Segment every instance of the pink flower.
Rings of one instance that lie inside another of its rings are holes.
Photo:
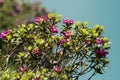
[[[85,43],[87,46],[91,44],[91,41],[89,40],[88,39]]]
[[[42,16],[42,17],[44,21],[48,21],[48,17],[46,16]]]
[[[39,49],[35,48],[31,51],[36,55],[39,55],[41,52]]]
[[[59,42],[58,44],[61,45],[65,43],[65,39],[63,37]]]
[[[70,42],[70,39],[61,38],[63,39],[59,40],[59,43],[57,44],[62,45],[66,42]]]
[[[99,38],[96,40],[96,44],[101,44],[102,43],[102,39],[100,38]]]
[[[54,28],[50,30],[52,31],[50,32],[54,33],[58,33],[58,30],[55,28]]]
[[[4,39],[6,35],[10,32],[10,30],[6,30],[0,33],[0,39]]]
[[[35,80],[41,80],[37,77],[35,78],[33,79]]]
[[[34,19],[34,23],[36,23],[36,24],[40,22],[40,21],[45,22],[47,22],[48,18],[45,16],[41,16],[43,17],[37,17]]]
[[[65,30],[67,31],[61,32],[64,36],[66,38],[70,38],[71,34],[71,31],[69,30]]]
[[[58,33],[58,31],[56,27],[54,26],[49,26],[48,29],[53,33]]]
[[[69,42],[70,42],[70,39],[67,39],[64,41]]]
[[[34,23],[38,23],[40,21],[41,17],[37,17],[34,19]]]
[[[63,19],[62,23],[65,24],[69,25],[73,25],[74,21],[69,19]]]
[[[102,57],[106,57],[107,53],[105,50],[101,50],[97,49],[95,51],[96,55]]]
[[[21,73],[25,71],[27,71],[27,67],[25,66],[23,66],[19,68],[18,71],[20,73]]]
[[[61,70],[61,68],[57,66],[54,66],[53,69],[55,72],[60,72]]]

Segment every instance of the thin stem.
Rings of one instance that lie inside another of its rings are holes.
[[[75,79],[76,80],[78,80],[79,76],[85,74],[86,71],[90,68],[92,67],[90,66],[94,63],[91,63],[86,69],[79,73],[77,75]],[[90,69],[88,72],[92,70],[93,69]]]
[[[23,42],[21,43],[16,47],[15,47],[12,51],[8,56],[6,60],[6,67],[8,65],[10,57],[14,54],[17,48],[23,44]]]
[[[88,80],[92,80],[90,79],[96,74],[95,70],[94,72],[88,79]]]

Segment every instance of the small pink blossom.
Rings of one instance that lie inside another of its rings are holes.
[[[63,19],[62,23],[65,24],[69,25],[73,25],[74,21],[69,19]]]
[[[31,51],[36,55],[37,55],[41,53],[41,51],[39,49],[35,48]]]
[[[59,43],[57,44],[62,45],[67,42],[70,42],[70,39],[66,39],[63,37],[59,42]]]
[[[27,71],[27,67],[25,66],[23,66],[19,68],[18,71],[20,73],[21,73],[25,71]]]
[[[10,32],[10,30],[6,30],[0,33],[0,39],[4,39],[6,35]]]
[[[56,27],[54,26],[49,26],[48,29],[53,33],[58,33],[58,31]]]
[[[61,32],[64,36],[66,38],[70,38],[71,34],[71,31],[69,30],[65,30],[67,31]]]
[[[96,41],[96,44],[101,44],[102,42],[102,38],[98,38]]]
[[[61,45],[65,43],[65,39],[63,37],[59,42],[58,44]]]
[[[38,23],[40,21],[41,17],[37,17],[34,19],[34,23]]]
[[[41,16],[43,17],[37,17],[34,19],[34,23],[36,23],[36,24],[40,22],[40,21],[47,22],[48,18],[45,16]]]
[[[46,16],[42,16],[42,17],[44,21],[48,21],[48,17]]]
[[[52,31],[50,32],[54,33],[58,33],[58,30],[55,28],[54,28],[50,30]]]
[[[69,42],[70,42],[70,39],[67,39],[64,41]]]
[[[60,72],[61,70],[61,68],[57,66],[54,66],[53,69],[55,72]]]
[[[97,49],[95,51],[96,55],[102,57],[106,57],[107,53],[105,50],[101,50]]]
[[[85,43],[86,45],[90,45],[91,43],[90,39],[89,41],[88,39]]]
[[[33,79],[35,80],[41,80],[37,77],[35,78]]]

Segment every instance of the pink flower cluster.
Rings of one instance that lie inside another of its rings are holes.
[[[56,27],[54,26],[49,26],[48,29],[53,33],[58,33],[58,31]]]
[[[103,41],[102,38],[98,38],[95,42],[96,45],[102,44]],[[91,43],[91,40],[86,40],[85,44],[88,45],[92,44]]]
[[[102,42],[102,38],[98,38],[96,41],[96,44],[101,44]]]
[[[102,50],[96,49],[95,52],[96,55],[102,57],[106,57],[107,53],[105,50]]]
[[[27,71],[27,67],[25,66],[23,66],[19,68],[18,71],[20,73]]]
[[[40,22],[40,21],[44,21],[45,22],[49,19],[45,16],[41,16],[43,17],[37,17],[34,19],[34,23],[36,23],[36,24]]]
[[[41,80],[37,77],[35,78],[33,79],[35,80]]]
[[[32,53],[36,54],[34,55],[38,55],[42,52],[38,49],[34,48],[32,51]]]
[[[65,30],[67,31],[61,32],[64,36],[66,39],[70,38],[71,34],[71,31],[69,30]]]
[[[85,43],[87,46],[91,44],[91,40],[87,40]]]
[[[0,39],[4,39],[6,36],[10,31],[11,30],[6,30],[0,33]]]
[[[62,45],[66,42],[69,42],[71,40],[63,38],[60,40],[58,41],[60,42],[57,44]]]
[[[69,19],[63,19],[62,23],[68,25],[73,25],[74,21]]]
[[[69,42],[71,40],[69,39],[71,35],[71,31],[70,30],[66,30],[66,31],[61,32],[64,36],[59,42],[60,45],[64,44],[65,42]]]
[[[60,72],[61,70],[61,68],[57,66],[54,66],[53,69],[55,72]]]

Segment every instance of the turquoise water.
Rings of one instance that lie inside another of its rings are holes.
[[[120,52],[119,54],[120,46],[119,48],[120,42],[119,43],[120,39],[120,21],[120,0],[42,0],[43,5],[47,7],[47,9],[51,11],[55,11],[57,13],[61,13],[63,18],[69,18],[74,20],[78,20],[82,22],[84,21],[88,21],[89,22],[89,26],[93,26],[95,24],[99,24],[104,26],[105,30],[105,31],[104,35],[108,37],[112,43],[110,46],[112,47],[110,51],[109,57],[110,61],[109,68],[107,68],[104,74],[105,75],[98,75],[91,80],[119,80],[120,78],[119,73],[120,69],[120,61],[119,63],[120,57]],[[86,80],[87,76],[79,79],[80,80]]]

